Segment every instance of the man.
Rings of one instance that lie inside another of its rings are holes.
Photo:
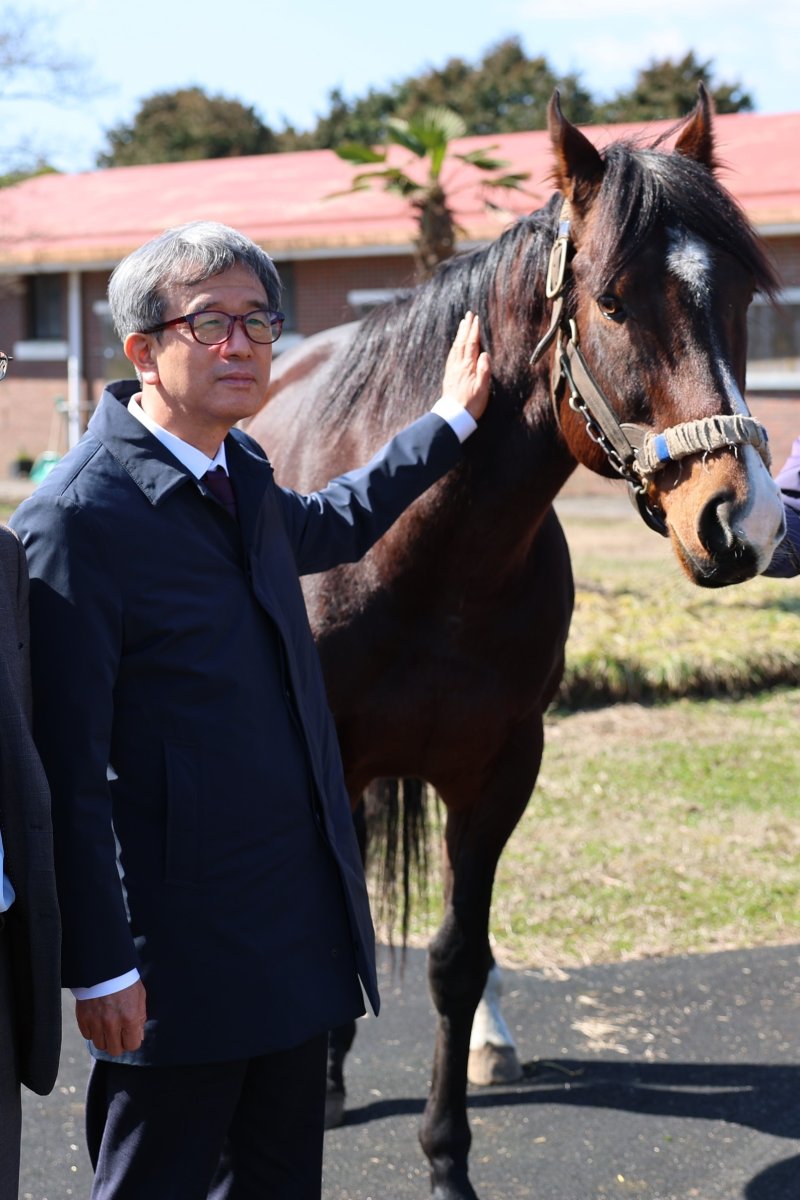
[[[777,549],[771,562],[764,575],[787,578],[800,574],[800,436],[794,442],[789,457],[776,477],[783,496],[787,527],[786,536]]]
[[[265,401],[273,342],[281,329],[280,284],[271,259],[248,239],[217,223],[193,223],[154,239],[117,266],[108,289],[112,315],[139,381],[109,386],[85,436],[15,516],[31,569],[37,737],[51,784],[64,929],[63,982],[75,991],[78,1023],[96,1058],[87,1101],[87,1136],[95,1169],[94,1200],[234,1200],[316,1200],[320,1195],[327,1030],[364,1013],[361,984],[377,1012],[373,931],[336,740],[297,577],[361,556],[410,502],[455,464],[488,399],[489,361],[479,350],[477,319],[467,313],[446,363],[443,400],[366,465],[308,498],[277,487],[262,449],[233,425],[253,415]]]
[[[61,1004],[59,974],[59,921],[54,878],[50,800],[44,773],[30,731],[28,580],[24,553],[13,533],[0,525],[0,1200],[16,1200],[18,1193],[21,1121],[20,1082],[43,1096],[52,1089],[58,1068],[61,1036]],[[5,373],[8,357],[0,352],[0,379]]]

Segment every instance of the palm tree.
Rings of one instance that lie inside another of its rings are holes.
[[[521,189],[521,183],[529,177],[527,173],[500,173],[510,164],[491,156],[492,146],[462,154],[449,151],[449,144],[466,133],[465,121],[456,113],[442,105],[424,109],[408,120],[390,116],[386,122],[386,147],[374,148],[359,142],[345,142],[335,149],[339,157],[358,166],[375,166],[373,170],[358,172],[348,193],[368,189],[380,181],[385,190],[408,200],[415,211],[418,229],[415,241],[415,260],[420,278],[428,277],[439,263],[455,253],[458,229],[441,178],[444,162],[454,159],[488,174],[481,182],[485,189]],[[388,166],[389,148],[393,145],[402,147],[415,156],[405,165],[410,166],[416,159],[427,161],[427,175],[422,183],[414,178],[402,167]],[[489,199],[484,197],[487,207],[494,207]]]

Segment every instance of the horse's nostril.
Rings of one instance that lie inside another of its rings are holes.
[[[734,546],[736,539],[732,524],[734,508],[734,497],[730,491],[723,491],[714,495],[703,508],[698,518],[697,525],[698,538],[706,551],[715,557],[730,551]]]

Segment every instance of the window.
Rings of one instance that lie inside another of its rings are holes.
[[[284,332],[294,330],[296,325],[295,300],[295,284],[293,262],[275,262],[282,285],[280,308],[285,314]]]
[[[134,373],[132,365],[126,357],[120,340],[116,333],[111,316],[109,302],[105,299],[95,300],[92,306],[93,313],[97,320],[99,354],[102,358],[101,375],[106,382],[119,379],[132,378]]]
[[[747,381],[748,390],[800,390],[800,288],[785,289],[776,310],[760,297],[755,297],[748,314],[748,348]]]
[[[285,320],[283,332],[280,338],[273,346],[273,357],[278,357],[302,341],[302,335],[296,332],[295,281],[293,262],[275,262],[282,284],[281,300],[280,306],[285,315]]]
[[[27,337],[32,340],[63,340],[66,336],[65,320],[66,300],[65,276],[61,274],[38,274],[28,277],[28,294]]]

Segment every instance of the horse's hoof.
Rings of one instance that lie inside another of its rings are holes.
[[[345,1107],[345,1095],[344,1091],[329,1091],[326,1093],[325,1116],[325,1130],[336,1128],[342,1125],[344,1121]]]
[[[489,1043],[478,1048],[470,1050],[468,1064],[468,1079],[471,1084],[479,1086],[486,1086],[511,1083],[523,1078],[523,1070],[514,1046],[496,1046]]]

